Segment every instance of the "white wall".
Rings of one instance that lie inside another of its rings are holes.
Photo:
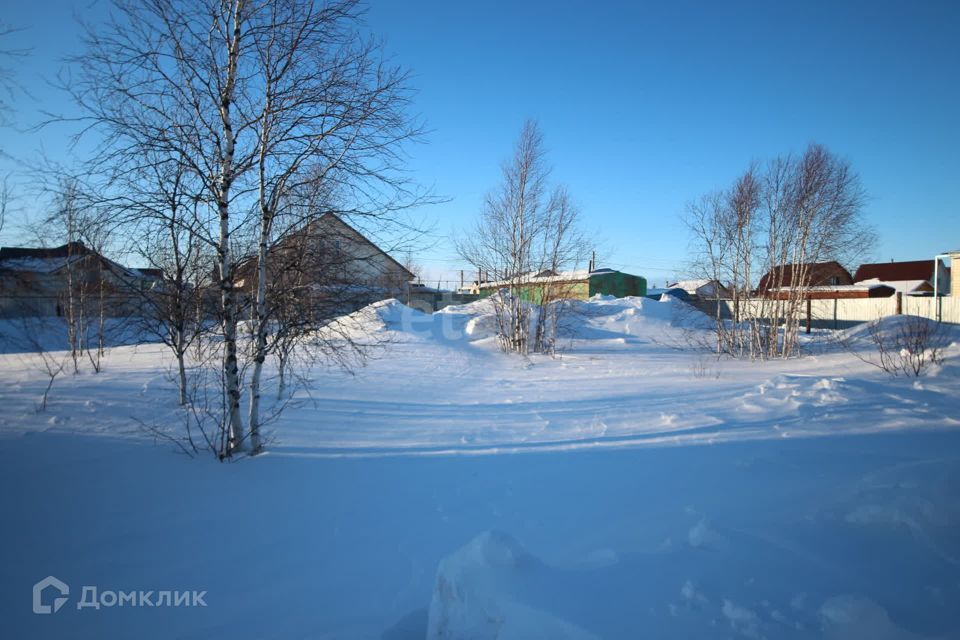
[[[811,316],[816,326],[832,328],[835,322],[836,328],[843,328],[855,323],[871,321],[879,318],[896,314],[896,295],[888,298],[858,299],[810,300]],[[941,321],[960,324],[960,297],[952,296],[939,298],[902,296],[902,314],[915,315]],[[741,307],[741,314],[746,316],[752,312],[757,313],[760,305],[760,300],[747,300]],[[727,303],[728,311],[731,305]]]

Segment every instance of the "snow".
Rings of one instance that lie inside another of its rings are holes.
[[[712,295],[714,291],[713,285],[717,281],[708,279],[690,279],[688,280],[683,280],[668,284],[668,288],[679,288],[684,290],[690,294],[697,294],[701,288],[708,287],[707,292]]]
[[[887,287],[891,288],[895,288],[894,283],[875,281],[864,281],[850,285],[820,285],[807,287],[807,291],[811,293],[826,292],[845,293],[868,292],[874,289]],[[789,292],[793,290],[791,287],[770,287],[765,290],[768,292],[778,292],[782,291]]]
[[[533,637],[546,637],[558,640],[593,640],[597,637],[557,616],[525,603],[530,600],[544,601],[555,609],[563,609],[563,590],[558,594],[552,572],[541,562],[526,552],[516,540],[501,532],[484,532],[461,549],[440,562],[428,617],[427,640],[470,638],[476,640],[521,639]]]
[[[489,299],[425,314],[393,301],[380,302],[349,317],[350,332],[374,345],[366,366],[351,374],[321,366],[272,429],[268,454],[230,464],[182,457],[141,430],[140,421],[174,432],[179,428],[170,358],[162,346],[125,339],[107,353],[100,375],[87,368],[55,380],[47,412],[35,411],[47,380],[36,357],[17,345],[14,321],[0,323],[0,436],[3,527],[0,534],[0,637],[310,638],[941,638],[960,637],[960,410],[960,348],[955,330],[945,363],[918,380],[890,377],[814,333],[802,359],[756,363],[726,360],[687,346],[712,324],[682,301],[599,297],[569,305],[561,356],[518,358],[499,353]],[[208,607],[76,608],[85,584],[104,590],[205,590]],[[50,574],[70,585],[69,602],[56,614],[38,616],[30,611],[30,587]],[[845,331],[848,341],[870,348],[864,328]]]
[[[865,286],[869,287],[886,286],[893,288],[895,291],[906,294],[912,293],[916,291],[925,284],[931,284],[926,280],[887,280],[881,281],[878,277],[855,282],[853,286]]]
[[[545,275],[552,272],[540,272],[536,274],[525,274],[515,280],[486,281],[479,284],[481,289],[485,289],[509,286],[518,283],[564,283],[582,281],[589,279],[592,275],[613,272],[611,269],[598,269],[593,271],[587,270],[576,270],[554,273],[551,275]]]
[[[47,258],[28,257],[24,258],[13,258],[0,261],[0,268],[18,271],[25,271],[43,273],[51,273],[65,266],[69,262],[66,257]],[[81,259],[84,256],[77,256],[74,261]]]

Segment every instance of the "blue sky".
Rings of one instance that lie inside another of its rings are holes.
[[[567,184],[598,238],[605,265],[645,275],[655,284],[683,271],[688,237],[679,219],[689,199],[730,183],[752,160],[800,150],[814,140],[852,161],[870,196],[865,217],[880,230],[875,259],[920,259],[960,245],[960,2],[551,2],[464,2],[408,0],[369,3],[368,23],[385,37],[392,58],[411,69],[418,93],[416,108],[431,130],[424,143],[412,149],[411,168],[416,178],[450,200],[421,212],[436,224],[436,245],[417,257],[431,280],[453,278],[461,266],[449,237],[467,228],[481,208],[483,194],[497,184],[500,166],[526,117],[540,120],[556,180]],[[78,46],[74,13],[93,21],[106,10],[104,2],[52,2],[17,3],[4,9],[4,20],[29,29],[19,36],[34,47],[33,55],[18,65],[19,79],[35,97],[18,101],[20,121],[29,123],[39,109],[69,108],[42,80],[58,70],[58,59]],[[20,160],[42,149],[55,158],[64,154],[66,132],[52,129],[38,135],[3,134],[2,149]],[[0,162],[0,170],[11,171],[21,162]],[[16,238],[4,231],[4,244]]]

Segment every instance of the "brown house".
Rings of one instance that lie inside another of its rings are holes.
[[[271,250],[268,262],[268,287],[285,291],[297,291],[306,305],[308,296],[314,303],[325,297],[339,301],[350,300],[349,307],[359,307],[381,299],[404,296],[415,275],[357,230],[332,213],[326,213],[303,227],[292,230],[279,239]],[[257,280],[257,261],[255,257],[249,257],[238,264],[235,271],[235,286],[248,295],[254,292]]]
[[[0,316],[46,316],[63,315],[65,300],[73,293],[74,302],[93,299],[110,301],[106,308],[115,312],[123,311],[150,279],[138,271],[124,267],[112,261],[80,242],[74,242],[51,248],[0,247]]]
[[[950,270],[942,262],[931,260],[921,260],[919,261],[910,261],[864,264],[859,267],[854,277],[854,282],[858,284],[866,284],[881,283],[892,287],[903,294],[912,295],[921,295],[933,293],[934,269],[939,269],[938,280],[942,284],[941,291],[949,290]]]
[[[820,262],[801,265],[780,265],[763,275],[758,285],[758,293],[765,296],[772,291],[780,289],[790,289],[797,286],[810,287],[829,287],[846,286],[854,284],[853,276],[841,265],[837,261]],[[806,281],[800,282],[801,276]]]

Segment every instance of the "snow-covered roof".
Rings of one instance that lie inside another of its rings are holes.
[[[141,277],[141,273],[134,269],[130,269],[110,260],[79,242],[72,242],[61,246],[52,248],[16,247],[0,247],[0,269],[23,272],[28,272],[44,274],[52,274],[71,264],[93,257],[118,274],[133,278]]]
[[[67,265],[68,261],[75,262],[85,256],[73,256],[72,258],[64,257],[27,257],[7,259],[0,261],[0,268],[18,271],[25,271],[39,273],[52,273]]]
[[[862,292],[884,287],[893,288],[890,283],[883,283],[878,282],[874,283],[863,283],[851,285],[829,285],[808,287],[806,290],[810,292]],[[767,292],[792,291],[792,287],[783,287],[781,288],[768,288]]]
[[[668,285],[668,289],[681,289],[692,295],[698,295],[712,296],[717,294],[719,289],[721,293],[724,289],[723,284],[716,280],[706,279],[690,279],[688,280],[682,280]]]
[[[876,277],[871,279],[863,280],[855,283],[855,286],[872,286],[885,285],[890,287],[901,293],[912,293],[917,291],[925,284],[929,284],[928,280],[910,280],[888,281],[882,281]]]
[[[479,284],[479,288],[488,288],[508,286],[519,281],[520,284],[530,284],[558,282],[571,282],[585,280],[589,278],[592,273],[598,273],[587,270],[575,270],[573,271],[560,272],[553,275],[540,275],[526,274],[517,279],[483,282]],[[604,272],[609,272],[609,270],[604,270]]]
[[[132,275],[147,279],[164,279],[164,274],[162,269],[149,267],[140,267],[132,268],[128,267],[127,270]]]
[[[699,288],[710,284],[715,281],[708,279],[690,279],[688,280],[681,280],[668,285],[668,288],[680,288],[689,291],[694,291]]]

